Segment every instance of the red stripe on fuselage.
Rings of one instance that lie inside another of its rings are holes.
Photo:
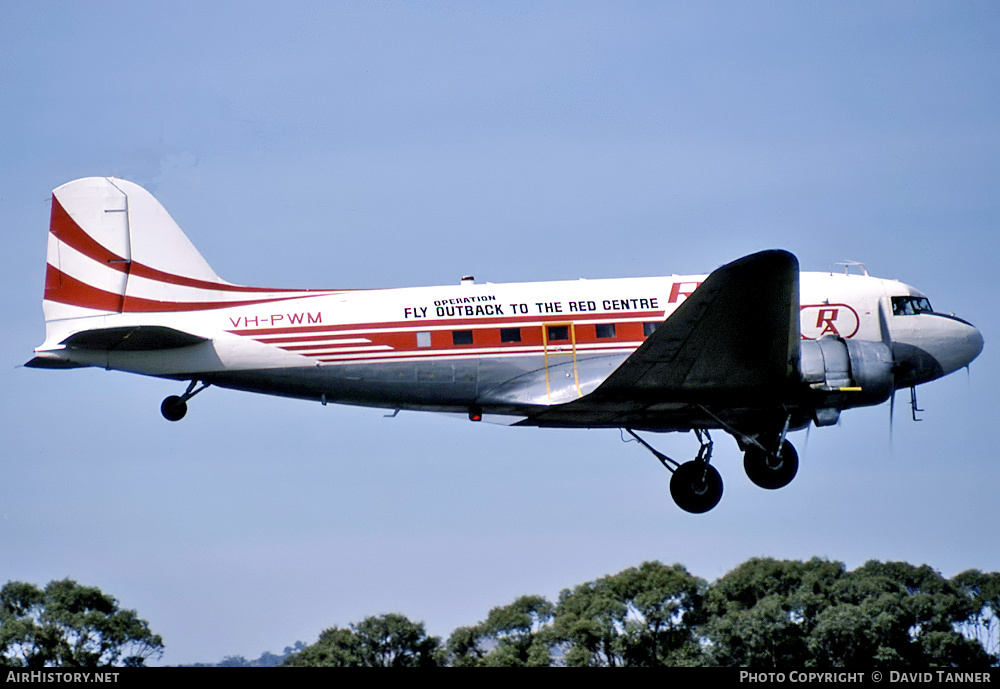
[[[529,323],[533,326],[548,324],[573,322],[577,328],[581,326],[580,321],[613,320],[622,322],[633,321],[663,321],[664,311],[642,311],[579,315],[573,313],[574,318],[560,314],[556,316],[525,316],[491,317],[468,319],[412,320],[382,322],[354,323],[293,327],[241,329],[232,329],[225,331],[231,334],[246,336],[317,333],[349,331],[366,331],[370,329],[405,328],[409,331],[418,331],[430,328],[448,327],[452,329],[464,329],[521,323]],[[272,340],[268,344],[280,341]]]
[[[258,342],[326,363],[365,361],[441,358],[457,358],[509,356],[555,356],[614,354],[633,351],[645,339],[642,324],[651,311],[628,314],[588,314],[574,323],[575,340],[546,340],[542,329],[555,323],[566,322],[547,319],[543,316],[531,317],[438,321],[451,327],[427,329],[429,337],[425,346],[419,346],[415,335],[432,322],[399,321],[386,323],[344,324],[321,326],[306,326],[294,330],[320,330],[320,334],[273,336],[274,332],[288,328],[254,329],[257,334],[251,338]],[[604,322],[613,318],[617,327],[614,338],[598,337],[595,320]],[[505,325],[511,327],[510,321],[515,321],[521,338],[515,342],[502,341],[501,329]],[[473,343],[456,345],[451,333],[456,330],[472,330]],[[662,312],[654,312],[656,320],[662,319]],[[351,343],[351,339],[367,340],[361,343]],[[229,330],[233,335],[247,332]],[[372,351],[378,345],[387,349]]]

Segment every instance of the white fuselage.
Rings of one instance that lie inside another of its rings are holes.
[[[544,370],[544,390],[540,385],[521,403],[547,405],[570,401],[594,390],[705,278],[704,274],[670,277],[497,284],[490,283],[418,288],[317,292],[291,298],[280,292],[256,294],[253,304],[200,310],[97,316],[50,322],[47,342],[38,351],[60,351],[58,343],[76,331],[105,327],[159,324],[208,339],[195,346],[151,352],[60,350],[75,363],[162,377],[204,380],[228,387],[309,399],[383,407],[460,411],[477,402],[490,399],[489,391],[527,374]],[[966,365],[983,346],[978,331],[959,320],[931,313],[894,316],[889,301],[893,296],[923,296],[919,292],[899,282],[852,274],[802,273],[800,281],[801,331],[804,341],[826,336],[875,341],[883,338],[878,312],[881,303],[894,342],[925,351],[939,366],[913,381],[918,384]]]

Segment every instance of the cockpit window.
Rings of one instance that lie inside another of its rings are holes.
[[[891,298],[893,315],[912,315],[924,313],[934,313],[929,301],[926,297],[904,296],[895,296]]]

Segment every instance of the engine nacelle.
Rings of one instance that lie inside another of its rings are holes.
[[[823,402],[817,406],[815,418],[817,425],[829,425],[836,422],[841,409],[879,404],[887,400],[892,393],[894,384],[892,351],[882,342],[846,339],[829,336],[814,340],[801,341],[800,346],[800,373],[802,381],[814,390],[823,393]]]

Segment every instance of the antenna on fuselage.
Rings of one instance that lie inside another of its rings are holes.
[[[845,275],[849,275],[850,268],[853,266],[860,268],[861,272],[865,277],[869,277],[869,275],[864,264],[860,262],[854,261],[844,261],[834,264],[837,265],[841,265],[845,267]]]

